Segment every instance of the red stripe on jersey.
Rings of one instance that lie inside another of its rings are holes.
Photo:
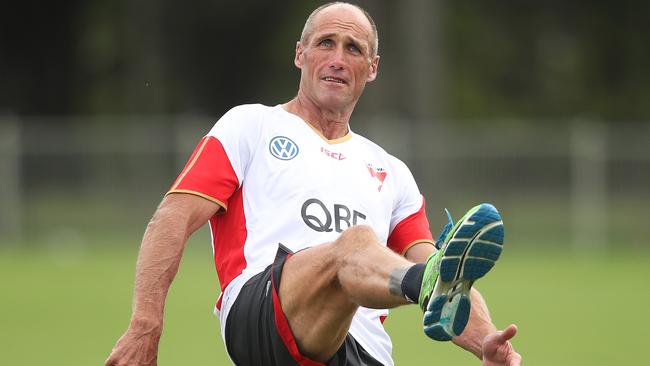
[[[397,253],[403,255],[408,248],[412,245],[419,242],[434,242],[430,231],[425,209],[425,203],[423,199],[422,207],[415,213],[407,217],[398,223],[388,238],[388,247]]]
[[[274,316],[275,324],[279,335],[293,359],[297,362],[298,365],[305,366],[325,366],[325,364],[315,361],[301,354],[299,350],[293,334],[291,330],[287,319],[282,309],[276,289],[276,285],[274,279],[274,275],[271,276],[272,282],[272,293]],[[286,259],[290,259],[290,254]]]
[[[175,182],[169,192],[184,192],[197,194],[222,206],[226,206],[226,202],[239,186],[239,182],[226,153],[220,141],[214,137],[210,136],[206,136],[199,143],[192,154],[188,162]]]
[[[244,246],[247,236],[246,220],[244,212],[243,196],[242,189],[238,189],[227,201],[228,211],[222,215],[213,215],[210,220],[210,225],[212,233],[214,253],[214,261],[222,292],[231,281],[242,272],[246,265],[246,260],[244,254]]]
[[[218,298],[215,306],[217,310],[221,311],[223,295],[223,293],[222,291]]]
[[[387,317],[386,315],[381,315],[379,318],[381,323],[384,324],[385,321]]]

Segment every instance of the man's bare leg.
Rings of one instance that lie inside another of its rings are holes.
[[[367,226],[356,226],[343,232],[336,241],[300,251],[287,260],[283,269],[279,292],[281,304],[299,348],[304,355],[321,362],[329,360],[341,346],[348,332],[353,316],[359,306],[374,308],[390,308],[410,303],[394,287],[398,285],[406,269],[414,264],[381,245],[373,230]]]

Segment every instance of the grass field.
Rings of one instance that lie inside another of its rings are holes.
[[[513,321],[519,325],[520,331],[514,343],[528,365],[593,365],[644,364],[646,344],[650,338],[650,322],[647,312],[650,295],[647,281],[650,277],[650,252],[624,252],[608,257],[589,257],[577,259],[575,255],[566,256],[557,248],[529,252],[506,250],[496,268],[477,285],[489,303],[495,323],[501,327]],[[81,246],[70,247],[64,243],[20,249],[9,247],[0,248],[0,352],[2,365],[101,365],[118,337],[128,324],[137,242],[130,245],[107,241],[89,248]],[[159,365],[229,365],[218,331],[218,320],[211,313],[218,286],[211,260],[211,252],[205,240],[191,239],[179,274],[171,290],[166,310],[165,330],[161,341]],[[451,344],[429,342],[420,330],[420,312],[415,306],[392,311],[385,324],[393,338],[396,365],[442,364],[447,365],[480,365],[475,358]]]

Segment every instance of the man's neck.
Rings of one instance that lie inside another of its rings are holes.
[[[349,131],[349,119],[352,112],[352,108],[348,111],[335,110],[322,108],[316,105],[307,99],[299,95],[282,106],[289,112],[297,115],[319,132],[328,140],[333,140],[345,136]]]

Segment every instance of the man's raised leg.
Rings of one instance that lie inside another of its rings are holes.
[[[279,289],[280,303],[301,352],[315,360],[323,362],[332,357],[345,339],[355,312],[358,306],[373,308],[390,308],[409,303],[407,298],[418,302],[425,312],[424,321],[425,334],[434,339],[444,341],[460,335],[468,322],[470,314],[470,291],[475,280],[485,275],[492,267],[500,255],[503,241],[503,225],[496,209],[491,204],[483,204],[473,208],[446,233],[439,251],[430,256],[426,265],[415,264],[394,253],[380,243],[370,227],[360,226],[348,229],[334,242],[307,249],[296,254],[285,262]]]
[[[389,308],[410,303],[397,291],[391,291],[391,276],[401,277],[392,279],[393,284],[400,282],[406,270],[414,264],[380,244],[373,230],[367,226],[357,226],[344,231],[336,241],[303,250],[293,255],[285,262],[279,289],[280,303],[302,354],[316,361],[324,362],[330,359],[338,350],[347,335],[353,316],[359,306],[374,308]]]

